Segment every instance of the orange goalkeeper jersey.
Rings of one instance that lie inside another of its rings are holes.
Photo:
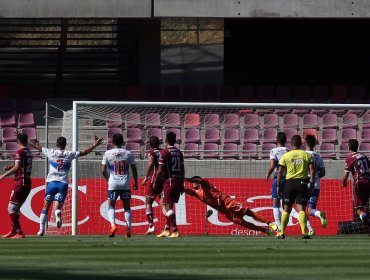
[[[196,197],[203,202],[208,205],[215,209],[217,209],[222,205],[225,198],[225,196],[223,196],[221,191],[219,191],[216,187],[211,185],[208,181],[203,179],[202,186],[198,189],[188,189],[191,191],[191,195]]]

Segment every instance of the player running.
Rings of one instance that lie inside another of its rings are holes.
[[[0,181],[6,177],[15,174],[14,179],[14,185],[13,190],[10,196],[8,207],[8,211],[12,224],[11,230],[8,234],[1,236],[4,238],[26,238],[21,228],[20,221],[20,209],[23,204],[26,200],[31,190],[31,182],[32,160],[32,155],[31,151],[27,148],[28,140],[28,136],[23,133],[16,133],[18,148],[15,154],[14,166],[6,166],[4,169],[6,172],[0,176]]]
[[[343,178],[343,186],[346,187],[349,175],[349,173],[352,173],[353,181],[354,197],[354,201],[356,212],[362,222],[368,226],[370,226],[370,218],[365,207],[368,202],[370,195],[370,162],[367,156],[361,153],[357,152],[359,145],[357,139],[350,139],[348,143],[349,150],[350,154],[346,160],[345,170]]]
[[[312,155],[314,162],[315,174],[314,192],[310,196],[308,202],[308,206],[307,211],[312,217],[316,217],[320,219],[322,227],[325,228],[327,227],[327,219],[325,213],[316,209],[319,197],[320,191],[320,179],[325,176],[325,167],[324,162],[322,158],[318,153],[313,150],[316,144],[316,138],[312,135],[307,135],[305,139],[306,143],[306,153]],[[307,217],[308,236],[314,236],[315,234],[314,230],[308,218]]]
[[[278,228],[276,224],[269,222],[266,218],[252,211],[234,199],[227,195],[225,195],[214,186],[210,184],[210,182],[198,176],[194,176],[191,178],[185,178],[185,181],[192,183],[194,189],[185,188],[186,193],[199,199],[199,200],[215,209],[229,220],[237,224],[242,226],[253,230],[260,231],[268,235],[272,235],[274,233],[270,230],[276,231]],[[257,220],[267,224],[270,227],[268,228],[261,227],[248,222],[242,218],[247,215]]]
[[[149,142],[151,149],[148,153],[148,163],[147,168],[146,175],[142,183],[143,186],[146,186],[146,215],[149,226],[148,231],[144,234],[149,235],[155,233],[155,229],[153,221],[154,220],[153,209],[152,205],[156,197],[160,195],[162,191],[163,185],[159,182],[155,192],[153,188],[154,176],[158,168],[159,164],[158,162],[161,150],[159,138],[155,136],[150,136]]]
[[[56,148],[54,149],[45,148],[40,146],[37,140],[34,141],[30,140],[30,145],[47,156],[50,164],[49,168],[49,172],[46,179],[46,187],[45,192],[44,205],[40,215],[40,227],[37,236],[44,236],[47,229],[48,212],[51,205],[54,201],[54,211],[57,228],[62,227],[62,208],[68,192],[69,174],[71,163],[75,158],[84,156],[90,153],[98,146],[102,143],[103,139],[95,136],[94,144],[83,151],[71,151],[65,150],[67,143],[66,137],[57,137]]]
[[[173,207],[174,203],[178,203],[181,194],[184,190],[184,176],[185,172],[183,155],[181,151],[174,146],[176,142],[176,134],[172,132],[167,132],[166,139],[167,148],[161,151],[160,150],[159,167],[155,175],[153,189],[157,192],[161,187],[162,175],[164,181],[163,183],[162,200],[166,213],[165,215],[167,222],[166,226],[163,232],[156,237],[166,237],[175,238],[179,237],[175,214]],[[170,234],[170,225],[174,231]]]
[[[134,181],[133,190],[138,190],[138,176],[134,158],[131,152],[122,148],[124,140],[122,134],[115,134],[112,138],[113,149],[106,151],[103,157],[101,168],[102,175],[106,180],[108,184],[108,215],[111,226],[109,237],[114,237],[117,230],[115,219],[115,207],[118,196],[122,200],[125,213],[126,229],[126,237],[131,237],[131,226],[132,216],[130,204],[131,197],[130,184],[130,179],[129,166],[131,168]],[[108,167],[110,172],[108,174]]]

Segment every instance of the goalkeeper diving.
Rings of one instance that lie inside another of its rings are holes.
[[[264,217],[252,211],[236,200],[232,198],[228,195],[225,195],[208,181],[198,176],[194,176],[191,178],[185,178],[185,181],[192,183],[193,188],[185,188],[185,193],[186,193],[199,199],[199,200],[215,209],[229,220],[237,224],[247,228],[265,233],[267,235],[273,235],[273,231],[276,231],[278,228],[276,224],[269,221]],[[266,224],[268,226],[267,228],[258,226],[252,223],[248,222],[243,219],[244,216],[248,216]]]

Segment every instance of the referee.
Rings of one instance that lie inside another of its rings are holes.
[[[305,211],[309,195],[314,189],[314,182],[309,181],[308,179],[314,180],[315,176],[314,161],[311,155],[300,149],[302,145],[302,138],[298,135],[294,135],[291,140],[292,150],[284,154],[280,159],[277,180],[277,185],[279,190],[282,194],[284,209],[281,219],[281,229],[276,238],[285,239],[285,230],[287,226],[294,202],[295,202],[299,213],[299,223],[302,231],[303,239],[311,239],[307,234],[307,217]],[[280,184],[286,171],[286,180],[283,188]],[[309,171],[310,177],[308,177],[308,169]]]

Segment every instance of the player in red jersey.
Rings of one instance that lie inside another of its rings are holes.
[[[19,221],[20,215],[20,209],[22,205],[25,201],[31,189],[32,154],[31,151],[27,148],[28,140],[28,136],[23,133],[18,133],[17,136],[18,149],[15,154],[15,159],[14,166],[8,166],[4,168],[7,171],[4,174],[0,175],[0,181],[6,177],[15,174],[14,181],[14,187],[12,192],[10,198],[8,206],[8,211],[12,224],[11,230],[8,234],[1,236],[4,238],[25,238]]]
[[[252,211],[243,205],[239,202],[227,195],[225,195],[214,186],[210,184],[210,182],[198,176],[195,176],[191,178],[185,178],[185,181],[192,183],[194,190],[187,188],[185,190],[186,193],[199,199],[199,200],[215,209],[229,220],[244,227],[248,228],[253,230],[260,231],[268,235],[273,235],[273,232],[270,230],[276,231],[279,227],[277,225],[269,221],[262,216]],[[242,218],[247,215],[259,221],[267,224],[270,227],[268,228],[261,227],[248,222]]]
[[[370,225],[370,218],[365,207],[369,200],[370,194],[370,161],[364,154],[357,152],[359,144],[356,139],[350,139],[348,143],[349,150],[350,154],[346,160],[346,164],[343,179],[343,186],[346,187],[348,178],[350,172],[353,178],[354,198],[354,202],[357,214],[364,224]]]
[[[148,231],[144,234],[149,235],[155,233],[155,229],[153,221],[154,220],[153,209],[152,205],[156,197],[160,197],[163,187],[163,183],[159,183],[155,192],[153,188],[154,176],[159,167],[159,163],[158,163],[161,150],[160,146],[160,142],[159,138],[155,136],[150,136],[149,142],[151,149],[147,154],[148,162],[147,168],[146,175],[143,181],[142,180],[142,185],[146,187],[146,215],[149,226]],[[161,201],[160,204],[161,207]]]
[[[154,191],[158,191],[161,186],[162,177],[163,175],[163,181],[162,202],[166,212],[165,217],[166,215],[167,224],[165,230],[156,237],[169,237],[174,238],[179,237],[175,214],[173,208],[174,203],[178,203],[181,194],[184,190],[184,176],[185,172],[184,167],[184,161],[182,152],[174,146],[176,142],[176,134],[172,132],[167,132],[166,139],[167,148],[160,152],[159,163],[159,167],[155,175],[153,187]],[[169,224],[173,230],[172,234],[170,234]]]

